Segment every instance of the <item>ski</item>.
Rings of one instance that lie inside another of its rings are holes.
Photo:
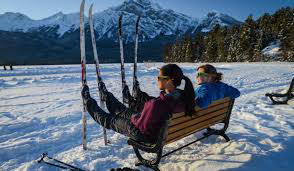
[[[119,18],[119,24],[118,22],[119,28],[118,27],[119,40],[120,50],[121,66],[121,71],[122,87],[122,91],[123,89],[124,88],[126,84],[125,77],[124,59],[123,41],[122,38],[122,14]],[[123,104],[125,100],[124,97],[123,95],[123,97]]]
[[[101,93],[99,90],[99,86],[102,82],[102,80],[100,72],[99,61],[97,51],[96,44],[96,40],[94,30],[93,20],[93,16],[92,12],[93,4],[90,6],[89,13],[89,22],[91,35],[93,51],[94,55],[94,59],[96,68],[97,81],[98,87],[98,92],[100,99],[100,106],[104,111],[105,109],[105,101],[103,101]],[[107,139],[106,130],[103,126],[103,130],[104,142],[106,146],[107,144]]]
[[[135,40],[135,47],[134,64],[133,79],[133,93],[132,91],[133,96],[136,100],[137,97],[137,93],[136,95],[137,91],[135,90],[139,89],[139,84],[137,78],[137,61],[138,47],[138,43],[139,27],[140,15],[137,19],[136,24]]]
[[[40,156],[42,157],[36,162],[40,163],[42,162],[51,166],[58,167],[58,168],[70,170],[75,171],[86,171],[84,170],[74,166],[61,161],[48,156],[48,153],[44,153]],[[54,161],[58,163],[60,164],[56,164],[49,162],[45,161],[44,158],[46,158]]]
[[[85,41],[84,24],[84,12],[85,0],[82,0],[80,8],[80,46],[81,56],[82,74],[82,86],[85,85],[87,85],[86,76],[86,64],[85,47]],[[83,99],[83,104],[82,121],[83,126],[82,135],[82,139],[83,149],[86,150],[87,150],[87,133],[86,135],[87,128],[86,111],[86,105],[84,100]]]

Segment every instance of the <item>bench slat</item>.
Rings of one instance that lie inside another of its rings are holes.
[[[174,138],[172,139],[170,138],[169,140],[168,138],[165,144],[169,144],[181,139],[193,134],[199,131],[209,127],[210,126],[205,125],[203,126],[202,126],[198,128],[193,131],[190,132]],[[214,125],[218,123],[219,123],[223,122],[219,120],[217,121],[216,121],[210,124],[210,125]]]
[[[230,102],[231,99],[228,97],[226,97],[226,98],[215,101],[206,108],[201,108],[197,107],[199,106],[195,107],[195,113],[198,113],[204,110],[210,109],[211,107],[221,104],[228,102]],[[177,113],[173,114],[173,117],[171,118],[175,119],[179,117],[181,117],[185,115],[185,113],[183,112],[179,113]]]
[[[195,118],[198,118],[202,116],[212,112],[216,112],[217,111],[226,108],[224,109],[228,109],[228,107],[230,104],[229,102],[225,102],[227,103],[220,104],[216,106],[214,106],[211,108],[207,108],[207,109],[200,112],[192,116],[193,117],[188,116],[184,116],[173,119],[173,117],[171,123],[170,122],[169,127],[176,125],[180,123],[185,122],[191,120]]]
[[[169,142],[169,141],[178,137],[185,137],[187,134],[195,132],[204,127],[205,128],[206,128],[212,125],[216,122],[218,121],[221,122],[225,119],[227,114],[226,113],[218,116],[205,121],[198,124],[196,124],[194,125],[181,130],[170,134],[168,134],[167,138],[167,142]]]
[[[191,119],[187,121],[173,126],[169,126],[168,130],[168,134],[170,134],[174,132],[178,131],[182,129],[184,129],[191,126],[195,125],[210,119],[214,117],[216,117],[220,115],[225,114],[228,112],[228,108],[223,108],[225,109],[222,109],[218,111],[204,115],[200,117],[194,118],[196,119],[192,119],[189,117],[187,118]]]

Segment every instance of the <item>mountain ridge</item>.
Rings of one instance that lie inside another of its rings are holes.
[[[115,7],[111,7],[103,11],[99,12],[93,14],[94,22],[94,28],[96,32],[97,39],[112,38],[114,41],[117,37],[117,20],[119,15],[123,14],[123,27],[126,36],[125,38],[126,42],[132,42],[133,37],[134,25],[137,16],[140,15],[141,19],[140,25],[141,29],[141,41],[152,39],[160,34],[169,35],[184,35],[188,30],[192,30],[193,34],[196,30],[200,30],[196,28],[200,26],[203,28],[199,31],[205,30],[209,30],[217,23],[221,25],[228,25],[222,16],[226,16],[226,19],[232,21],[232,24],[241,23],[230,16],[221,13],[217,14],[214,12],[214,18],[211,17],[211,12],[206,15],[208,16],[200,20],[200,19],[183,14],[170,9],[163,9],[160,5],[149,0],[128,0]],[[61,37],[66,33],[79,29],[79,13],[72,13],[66,14],[59,12],[48,17],[38,20],[34,20],[25,15],[20,13],[7,12],[0,15],[0,30],[14,32],[12,31],[32,32],[44,27],[54,27],[58,26],[57,33]],[[85,16],[85,24],[88,25],[88,17]],[[203,23],[208,20],[215,20],[207,24]]]
[[[149,0],[127,0],[120,5],[106,9],[106,10],[93,14],[94,26],[97,44],[102,62],[119,62],[119,57],[118,37],[117,33],[118,27],[118,17],[123,14],[123,36],[125,47],[125,51],[126,61],[132,61],[135,25],[138,15],[141,15],[139,30],[139,39],[140,43],[139,48],[140,61],[149,60],[158,61],[162,61],[162,54],[164,45],[174,42],[178,38],[187,34],[194,34],[195,30],[199,31],[211,29],[215,24],[222,24],[223,20],[228,20],[236,21],[235,24],[239,23],[238,21],[229,16],[225,19],[221,19],[217,18],[223,14],[215,14],[213,18],[208,16],[201,20],[186,15],[169,9],[165,9],[159,5]],[[79,63],[79,13],[64,14],[60,12],[40,20],[33,20],[23,14],[8,12],[0,15],[0,48],[3,57],[0,59],[0,63],[19,63],[17,59],[21,59],[21,61],[36,64],[45,63],[47,59],[49,64],[58,63]],[[92,51],[89,32],[88,17],[85,16],[86,52],[88,56],[92,56]],[[17,57],[13,62],[9,56]],[[202,28],[197,29],[200,25]],[[15,49],[19,50],[15,52]]]

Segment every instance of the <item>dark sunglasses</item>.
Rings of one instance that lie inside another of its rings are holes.
[[[208,74],[204,72],[197,72],[196,78],[201,77],[208,77]]]
[[[158,76],[157,78],[159,81],[166,80],[170,78],[169,76]]]

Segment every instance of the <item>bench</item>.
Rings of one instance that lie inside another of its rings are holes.
[[[283,94],[267,93],[264,95],[270,98],[274,105],[277,104],[287,104],[290,99],[294,98],[294,77],[291,82],[290,86],[287,92]],[[286,97],[286,99],[282,101],[278,101],[273,98],[275,97],[280,97],[278,98]]]
[[[136,162],[136,166],[143,165],[150,168],[154,170],[159,170],[158,167],[161,158],[165,157],[194,143],[208,137],[212,135],[219,135],[225,138],[226,142],[230,141],[229,137],[225,133],[228,127],[234,100],[229,98],[225,98],[214,102],[207,107],[202,109],[198,107],[195,108],[195,112],[192,117],[190,116],[186,116],[185,113],[179,113],[173,114],[171,118],[167,121],[164,124],[160,130],[158,139],[155,144],[148,144],[143,142],[139,142],[132,139],[128,139],[128,144],[133,146],[134,151],[138,159],[138,162]],[[207,130],[202,137],[172,151],[163,154],[163,147],[166,145],[182,139],[190,135],[205,129]],[[149,153],[156,153],[156,159],[150,160],[143,158],[139,150]],[[219,123],[224,123],[222,129],[213,129],[210,127]]]

